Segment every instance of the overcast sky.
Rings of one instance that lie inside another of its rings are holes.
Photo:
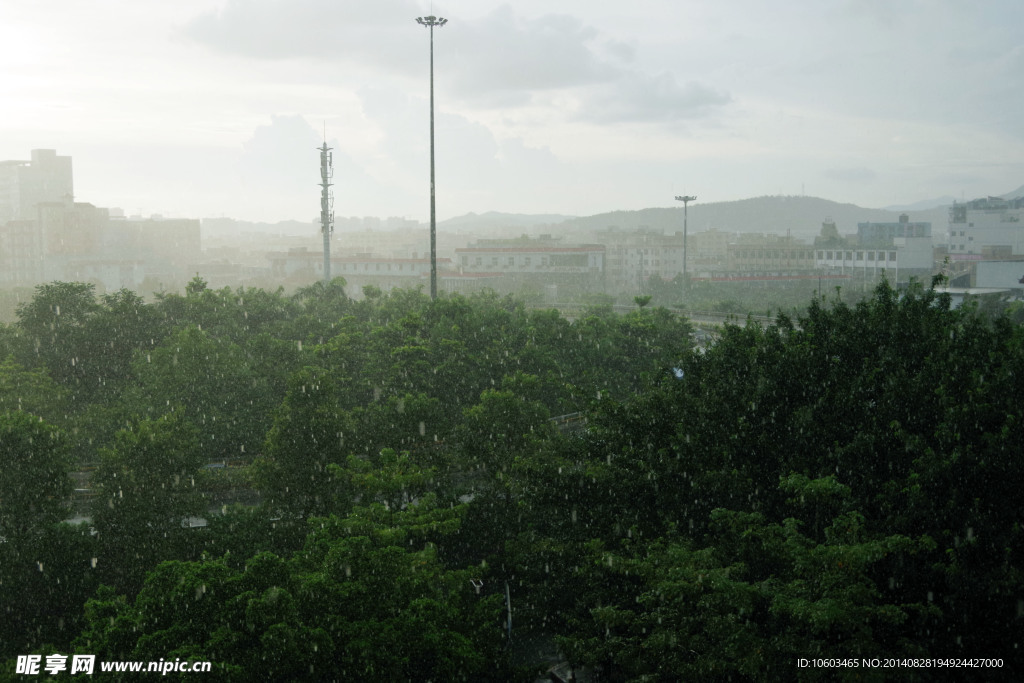
[[[588,215],[610,210],[674,205],[675,194],[694,194],[703,202],[771,195],[808,195],[876,207],[949,195],[968,198],[1012,190],[1024,183],[1024,2],[947,0],[633,0],[614,3],[590,0],[450,0],[432,5],[450,23],[435,32],[437,200],[439,218],[486,211]],[[32,148],[53,148],[74,158],[76,200],[138,212],[193,217],[226,216],[251,220],[312,219],[319,211],[319,146],[325,137],[334,149],[337,215],[403,216],[424,221],[429,217],[429,34],[414,18],[431,13],[431,3],[411,0],[3,0],[0,9],[0,159],[27,159]]]

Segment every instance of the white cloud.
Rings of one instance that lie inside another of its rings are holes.
[[[610,87],[600,89],[584,102],[583,109],[579,114],[580,119],[606,123],[624,121],[652,121],[669,122],[705,116],[729,104],[732,99],[729,94],[696,82],[690,82],[680,85],[671,73],[664,72],[654,76],[637,73],[625,73]]]

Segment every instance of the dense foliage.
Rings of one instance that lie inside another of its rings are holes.
[[[1004,660],[986,679],[1009,678],[1022,663],[1024,536],[1016,496],[1024,477],[1024,330],[1005,317],[950,307],[948,299],[920,286],[898,294],[883,283],[860,303],[816,299],[797,317],[778,316],[774,324],[727,326],[713,346],[694,349],[687,320],[643,300],[626,316],[598,306],[572,320],[491,294],[430,299],[417,291],[367,291],[360,302],[346,297],[341,279],[299,291],[211,290],[197,278],[182,295],[164,295],[149,304],[127,290],[97,298],[89,284],[45,284],[0,333],[0,584],[2,680],[20,654],[87,653],[104,660],[211,660],[219,680],[530,680],[559,657],[603,680],[870,679],[878,670],[797,668],[797,658],[992,657]],[[931,680],[943,673],[903,668],[901,678]]]

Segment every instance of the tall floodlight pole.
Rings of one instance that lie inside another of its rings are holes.
[[[685,288],[689,286],[689,281],[687,268],[688,254],[688,245],[687,241],[688,237],[687,232],[687,222],[688,202],[696,200],[696,196],[683,196],[676,196],[675,199],[684,203],[684,243],[683,266],[683,279]]]
[[[436,238],[435,169],[434,120],[434,86],[433,53],[433,27],[442,27],[447,23],[447,19],[432,16],[417,17],[416,21],[429,29],[430,33],[430,250],[431,272],[430,293],[433,301],[437,296]]]
[[[330,236],[333,231],[334,216],[333,211],[333,197],[330,190],[333,173],[333,155],[325,140],[323,146],[319,148],[321,167],[321,228],[323,236],[323,276],[325,285],[331,282],[330,264]]]

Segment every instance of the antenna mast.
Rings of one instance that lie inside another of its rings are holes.
[[[325,139],[322,147],[318,148],[320,152],[321,184],[321,210],[320,215],[321,229],[323,236],[323,275],[325,284],[329,284],[331,280],[330,265],[330,237],[334,230],[333,192],[329,189],[332,185],[333,173],[333,154],[330,153],[332,148],[327,147]]]

